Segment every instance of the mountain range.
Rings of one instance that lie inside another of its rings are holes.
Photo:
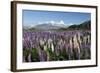
[[[79,24],[75,24],[67,26],[62,22],[58,23],[51,22],[49,23],[50,22],[46,23],[41,23],[37,25],[33,26],[24,26],[23,29],[27,31],[28,29],[28,31],[41,30],[81,30],[79,29],[84,30],[90,30],[91,28],[91,22],[92,21],[88,20],[84,22]]]

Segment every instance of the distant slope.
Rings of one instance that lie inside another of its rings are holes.
[[[51,25],[53,24],[40,24],[42,25],[38,25],[34,27],[35,29],[40,30],[47,30],[58,29],[62,27]]]
[[[30,31],[36,31],[34,30],[39,31],[42,30],[40,31],[44,31],[48,30],[46,31],[51,30],[56,30],[64,27],[66,27],[62,24],[57,25],[59,24],[46,23],[42,23],[44,24],[39,24],[35,26],[29,28],[27,27],[23,27],[24,30],[26,30],[26,29]]]
[[[77,25],[75,24],[68,26],[65,27],[65,26],[60,27],[62,26],[55,26],[56,24],[55,25],[49,24],[43,24],[37,25],[33,27],[29,28],[30,27],[24,27],[23,30],[26,31],[47,31],[45,30],[49,31],[47,30],[54,31],[60,31],[73,30],[91,30],[91,21],[89,20],[87,21],[86,21],[82,23]]]
[[[78,25],[72,25],[67,28],[69,30],[91,30],[91,21],[89,20],[87,21],[86,21]]]

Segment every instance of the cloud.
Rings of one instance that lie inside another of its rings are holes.
[[[63,20],[58,21],[60,22],[56,22],[56,25],[59,26],[66,26]]]
[[[66,26],[66,25],[63,20],[57,21],[51,20],[51,21],[39,22],[35,25],[47,24],[49,24],[55,26],[61,26],[59,27],[63,26],[61,27],[65,26]]]
[[[66,27],[74,24],[72,23],[65,24],[63,20],[57,21],[51,20],[51,21],[39,22],[37,24],[33,24],[29,25],[29,27],[33,27],[37,25],[47,24],[48,25],[49,24],[55,26]]]
[[[63,20],[62,20],[58,23],[61,24],[65,24]]]
[[[50,21],[51,24],[55,24],[56,22],[52,20],[53,21]]]

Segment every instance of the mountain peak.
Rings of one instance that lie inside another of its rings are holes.
[[[52,21],[40,22],[39,21],[38,25],[47,24],[54,26],[58,26],[62,27],[66,25],[65,24],[63,20],[59,21],[59,22],[51,20]]]

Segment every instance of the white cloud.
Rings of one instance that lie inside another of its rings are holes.
[[[66,26],[66,25],[63,20],[57,21],[51,20],[51,21],[39,22],[36,24],[35,25],[45,24],[49,24],[57,26],[63,26],[61,27],[65,26]]]
[[[50,21],[51,24],[55,24],[55,21],[51,20],[53,21]]]
[[[58,23],[60,24],[64,24],[64,21],[62,20]]]
[[[56,22],[57,27],[58,26],[66,26],[63,20],[60,20],[62,21]]]
[[[69,26],[74,24],[72,23],[65,24],[63,20],[57,21],[51,20],[51,21],[39,22],[36,24],[31,24],[26,27],[33,27],[37,25],[46,24],[48,24],[56,26],[64,27]]]
[[[63,20],[56,22],[58,21],[55,21],[51,20],[51,21],[39,22],[37,23],[40,24],[46,23],[57,24],[64,24],[64,21]]]

